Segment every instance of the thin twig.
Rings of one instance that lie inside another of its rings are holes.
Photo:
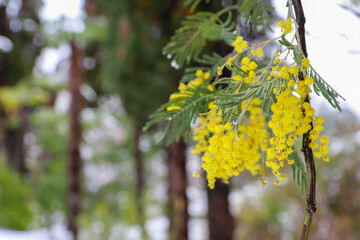
[[[305,160],[307,180],[307,204],[306,211],[304,216],[301,234],[299,240],[308,240],[313,215],[316,211],[316,172],[314,158],[312,150],[309,146],[310,142],[310,132],[313,128],[313,125],[311,121],[311,129],[306,133],[303,136],[302,150],[304,154]],[[306,20],[304,14],[302,5],[301,0],[292,0],[295,11],[298,28],[297,28],[299,39],[299,43],[304,56],[308,57],[305,39],[305,24]],[[303,72],[299,72],[299,81],[304,80],[304,76]],[[305,98],[305,102],[310,103],[309,93]]]

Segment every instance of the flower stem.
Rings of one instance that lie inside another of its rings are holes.
[[[307,198],[306,204],[307,203],[306,211],[304,216],[302,228],[301,233],[299,240],[308,240],[313,215],[316,211],[316,172],[314,158],[312,150],[309,146],[311,142],[310,137],[310,132],[313,128],[313,124],[311,122],[311,129],[306,133],[303,136],[302,150],[304,154],[305,159],[307,182],[307,192],[306,196]],[[304,56],[307,57],[307,51],[305,39],[305,18],[302,5],[301,0],[292,0],[292,4],[294,8],[296,16],[298,39],[298,43],[299,43]],[[300,71],[299,76],[299,80],[304,80],[304,73]],[[310,98],[308,93],[304,101],[310,103]],[[291,4],[289,7],[292,8]]]

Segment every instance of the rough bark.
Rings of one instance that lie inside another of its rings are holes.
[[[23,108],[18,111],[17,116],[19,118],[19,122],[13,127],[6,126],[5,120],[8,116],[5,112],[1,113],[1,119],[0,124],[2,127],[2,139],[0,139],[2,142],[2,146],[8,165],[17,171],[22,174],[26,174],[28,171],[25,161],[26,159],[26,155],[25,146],[23,140],[26,132],[28,120],[27,116],[27,112],[26,108]]]
[[[143,197],[145,178],[144,169],[144,165],[143,160],[144,162],[143,154],[139,146],[139,141],[142,134],[142,132],[139,128],[135,132],[135,151],[134,155],[135,159],[135,165],[136,187],[136,193],[135,191],[136,199],[136,203],[138,214],[138,222],[140,223],[142,230],[142,238],[147,240],[147,236],[145,228],[145,223],[144,208]]]
[[[167,151],[168,179],[169,184],[168,195],[168,200],[170,223],[170,240],[188,240],[188,227],[189,215],[187,209],[188,203],[188,199],[186,195],[186,191],[188,183],[187,181],[186,166],[186,145],[182,139],[180,139],[179,142],[175,142],[175,141],[168,146]]]
[[[67,199],[69,208],[68,219],[68,228],[73,234],[73,239],[76,240],[78,235],[77,219],[80,212],[81,206],[81,174],[82,162],[80,154],[80,146],[82,138],[82,130],[80,116],[82,108],[82,97],[80,93],[80,88],[84,78],[84,73],[82,65],[82,51],[77,47],[75,43],[71,43],[71,49],[72,51],[70,61],[70,69],[69,90],[72,96],[69,115],[70,119],[69,150],[68,165],[69,182]]]
[[[3,153],[9,166],[18,171],[19,173],[23,174],[27,173],[27,170],[25,162],[25,147],[23,141],[27,126],[28,119],[27,118],[27,109],[24,107],[20,109],[16,112],[12,113],[14,118],[18,119],[17,125],[10,126],[7,122],[10,114],[4,111],[0,105],[0,149]],[[0,56],[0,86],[7,86],[11,85],[21,77],[23,72],[19,71],[15,74],[10,70],[16,69],[11,60],[11,53],[7,53]],[[6,14],[6,6],[0,6],[0,35],[6,36],[7,38],[12,39],[12,34],[9,28],[9,21]],[[20,66],[22,63],[18,62]]]
[[[235,227],[235,221],[229,210],[229,206],[228,197],[230,189],[230,185],[217,181],[214,189],[207,188],[208,204],[208,214],[209,236],[209,240],[230,240],[233,238],[233,234]]]
[[[316,206],[316,171],[314,159],[313,152],[309,145],[311,143],[310,136],[310,132],[313,128],[313,124],[311,122],[311,128],[308,132],[303,135],[302,150],[304,154],[306,168],[307,184],[307,191],[306,198],[307,196],[306,207],[306,211],[304,216],[301,234],[299,238],[301,240],[306,240],[308,239],[313,216],[317,209]],[[305,24],[306,20],[303,9],[302,5],[301,0],[292,0],[296,16],[296,20],[298,25],[298,43],[300,44],[303,55],[307,58],[308,55],[307,50],[305,38]],[[304,80],[304,75],[301,71],[298,76],[300,81]],[[308,93],[304,101],[310,104],[310,98]]]

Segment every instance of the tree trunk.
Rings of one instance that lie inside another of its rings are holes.
[[[19,119],[18,123],[16,123],[16,126],[6,126],[7,124],[3,122],[8,117],[5,112],[1,113],[1,119],[2,135],[2,145],[8,165],[20,173],[24,174],[28,172],[25,161],[25,148],[23,140],[26,132],[28,119],[27,118],[27,112],[26,108],[21,108],[16,114]]]
[[[7,122],[9,117],[9,113],[5,112],[0,105],[0,151],[3,152],[9,166],[16,170],[22,174],[27,172],[25,161],[25,150],[23,140],[25,133],[27,125],[27,112],[26,108],[20,108],[17,112],[13,113],[15,119],[19,119],[15,126],[10,126]],[[18,80],[17,77],[23,77],[21,76],[13,75],[11,70],[15,68],[10,60],[9,60],[11,53],[1,54],[0,61],[0,87],[12,85],[12,83]],[[11,32],[9,28],[9,21],[7,17],[6,10],[6,6],[0,6],[0,34],[12,40]],[[21,74],[18,71],[17,74]]]
[[[182,139],[178,142],[172,142],[167,149],[168,178],[169,185],[168,196],[169,215],[170,221],[170,229],[169,234],[170,236],[170,240],[188,240],[188,225],[189,215],[187,209],[188,204],[188,200],[186,194],[187,185],[186,162],[186,145]]]
[[[209,237],[210,240],[232,240],[233,234],[235,227],[235,221],[229,210],[228,196],[230,188],[230,185],[217,181],[214,189],[207,188],[208,204],[208,215]]]
[[[78,233],[77,218],[80,212],[81,205],[81,201],[80,197],[81,193],[81,174],[82,162],[80,154],[80,145],[82,137],[82,130],[80,118],[80,114],[82,109],[82,97],[80,93],[80,88],[84,78],[84,74],[82,64],[82,53],[75,43],[71,43],[71,49],[72,51],[70,61],[70,69],[69,90],[72,97],[70,107],[70,123],[69,146],[69,155],[68,162],[69,180],[68,193],[67,198],[69,207],[68,220],[68,228],[73,234],[73,239],[76,240]]]
[[[144,170],[144,165],[143,160],[144,162],[143,154],[139,146],[139,141],[142,134],[142,130],[140,129],[136,129],[135,132],[135,155],[134,153],[135,161],[135,165],[136,187],[136,194],[135,192],[136,199],[136,203],[138,214],[138,222],[140,223],[142,232],[142,239],[147,239],[147,236],[145,228],[145,220],[144,211],[143,196],[145,179]]]

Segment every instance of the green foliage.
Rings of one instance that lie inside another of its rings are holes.
[[[14,86],[5,86],[0,88],[0,104],[2,108],[8,111],[15,111],[20,109],[21,107],[28,106],[32,107],[40,105],[46,102],[49,98],[49,94],[40,88],[36,86],[32,86],[29,84],[22,82]]]
[[[194,123],[200,113],[206,112],[208,103],[212,100],[212,92],[205,86],[200,86],[193,89],[195,91],[187,92],[180,97],[178,97],[164,104],[154,113],[150,117],[151,121],[148,121],[143,129],[145,131],[157,123],[162,122],[167,122],[165,133],[169,133],[169,135],[164,134],[163,139],[167,138],[166,142],[169,144],[174,140],[178,140],[182,137],[187,138],[187,134],[191,128],[191,124]],[[211,77],[216,74],[216,65],[223,61],[219,55],[213,53],[213,56],[203,55],[205,56],[197,61],[209,66],[195,67],[190,67],[186,69],[183,77],[180,82],[187,82],[196,79],[195,72],[200,69],[205,72],[209,72]],[[165,109],[174,104],[180,106],[181,110],[169,111]]]
[[[341,112],[341,107],[340,107],[338,98],[341,98],[342,100],[346,100],[340,95],[327,83],[325,81],[315,70],[310,64],[310,76],[313,77],[314,81],[314,90],[317,95],[320,96],[320,94],[328,101],[331,106],[337,109]]]
[[[139,129],[144,125],[147,120],[149,115],[160,105],[175,88],[176,83],[180,77],[180,72],[170,66],[169,60],[162,56],[161,50],[170,37],[169,34],[174,31],[173,28],[178,22],[178,18],[174,17],[175,8],[168,2],[157,0],[152,2],[136,1],[102,1],[100,4],[108,21],[106,39],[100,43],[103,51],[106,56],[101,69],[101,76],[98,80],[101,84],[101,90],[110,93],[116,93],[120,95],[125,110],[135,126]],[[129,10],[124,12],[124,8]]]
[[[66,176],[67,142],[67,133],[68,125],[66,116],[62,114],[56,114],[53,110],[44,108],[44,109],[38,111],[31,116],[30,121],[33,130],[37,137],[37,144],[42,150],[42,161],[32,166],[32,172],[33,194],[38,204],[39,210],[41,213],[49,215],[53,214],[58,211],[65,211],[66,195],[66,181],[64,181],[64,176]]]
[[[73,31],[69,28],[69,19],[63,17],[55,21],[49,22],[44,22],[42,25],[43,30],[47,35],[46,41],[47,41],[46,45],[49,47],[56,47],[56,48],[65,43],[69,43],[75,40],[82,45],[86,45],[90,42],[95,40],[98,41],[103,41],[106,37],[108,28],[107,27],[108,23],[106,18],[102,17],[90,18],[84,19],[85,27],[84,31],[79,32]]]
[[[85,22],[86,26],[84,31],[77,35],[76,38],[79,41],[86,43],[90,43],[95,40],[100,41],[98,40],[103,41],[106,37],[108,33],[107,32],[108,28],[107,27],[108,23],[106,18],[102,17],[98,17],[94,18],[87,18]]]
[[[242,82],[238,84],[233,84],[233,86],[227,88],[226,93],[218,92],[214,97],[217,105],[224,107],[229,107],[241,104],[242,101],[252,98],[258,98],[262,100],[268,100],[273,93],[273,88],[277,88],[281,90],[285,88],[287,83],[284,79],[279,78],[274,80],[259,82],[258,84],[250,85],[246,84]],[[235,88],[240,89],[239,93],[233,93]],[[225,81],[232,78],[221,78]]]
[[[306,171],[305,167],[303,162],[298,154],[298,153],[294,148],[294,152],[288,157],[293,160],[294,160],[294,164],[291,165],[292,172],[293,176],[293,180],[296,181],[301,190],[301,191],[303,195],[306,191],[307,184]]]
[[[196,119],[199,113],[207,112],[208,107],[207,107],[212,98],[211,96],[212,92],[205,87],[200,87],[195,90],[192,94],[186,94],[185,96],[176,98],[175,100],[168,103],[164,104],[159,108],[157,112],[150,116],[153,120],[147,122],[144,128],[144,132],[148,129],[153,125],[159,122],[167,121],[165,133],[169,133],[169,136],[164,135],[164,137],[167,137],[167,144],[171,143],[174,139],[178,140],[182,137],[187,138],[187,133],[191,130],[191,125]],[[181,106],[180,110],[167,111],[166,108],[177,102],[177,105]]]
[[[181,67],[185,64],[189,64],[191,60],[198,58],[204,47],[207,40],[214,41],[219,40],[223,40],[229,43],[233,42],[236,36],[233,32],[234,28],[234,24],[231,13],[230,11],[226,20],[222,21],[220,18],[222,11],[216,14],[209,12],[200,12],[194,15],[187,17],[182,23],[182,27],[177,30],[169,43],[165,46],[164,51],[167,54]]]
[[[223,62],[223,58],[219,55],[215,53],[211,54],[213,55],[208,55],[204,54],[201,58],[197,59],[196,62],[203,65],[192,67],[188,67],[186,68],[183,76],[179,82],[186,83],[196,78],[195,73],[196,71],[200,69],[204,72],[209,72],[211,76],[216,76],[217,66],[222,64]]]
[[[241,5],[241,10],[246,23],[249,27],[248,28],[248,32],[250,32],[252,28],[253,29],[258,32],[258,28],[261,27],[264,34],[267,29],[272,29],[270,28],[271,18],[274,13],[274,8],[271,6],[266,4],[267,0],[244,0]]]
[[[6,228],[18,230],[26,230],[33,217],[33,213],[30,209],[31,200],[30,195],[30,188],[20,177],[18,173],[11,169],[7,167],[3,159],[0,156],[0,226]]]

